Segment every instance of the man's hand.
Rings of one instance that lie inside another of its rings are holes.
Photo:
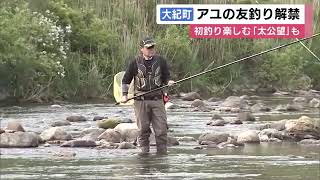
[[[168,86],[171,86],[175,84],[176,82],[172,80],[169,80],[168,82]]]
[[[123,96],[122,97],[122,98],[120,102],[122,103],[126,103],[128,101],[128,97],[129,96],[125,95]]]

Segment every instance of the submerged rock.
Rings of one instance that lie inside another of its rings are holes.
[[[241,112],[237,115],[237,119],[241,121],[255,121],[255,117],[253,116],[251,112]]]
[[[209,141],[217,143],[215,144],[219,144],[219,143],[227,141],[227,140],[229,136],[229,134],[225,133],[206,133],[201,135],[200,135],[198,139],[199,144],[201,144],[203,140],[204,141]]]
[[[96,145],[95,141],[87,140],[79,139],[77,140],[73,140],[67,141],[61,144],[60,146],[63,147],[95,147]]]
[[[260,87],[256,89],[256,92],[259,94],[272,94],[276,92],[277,90],[273,87]]]
[[[293,99],[293,102],[298,103],[306,103],[307,101],[308,100],[304,97],[297,97]]]
[[[215,115],[214,113],[211,119],[214,120],[223,120],[223,119],[220,115],[215,113]]]
[[[180,144],[178,140],[177,139],[177,138],[169,136],[167,136],[167,146],[176,146]],[[156,146],[156,141],[154,132],[153,134],[152,132],[149,138],[150,146]]]
[[[243,123],[240,119],[236,118],[234,119],[233,119],[228,123],[233,124],[243,124]]]
[[[108,117],[99,116],[95,116],[93,119],[93,121],[104,120],[102,119],[107,119]]]
[[[303,139],[305,140],[301,140],[301,141],[297,143],[303,145],[307,145],[320,146],[320,140],[310,139]]]
[[[67,126],[72,124],[68,121],[66,120],[58,120],[60,121],[56,121],[51,124],[52,127],[63,126]]]
[[[87,118],[83,116],[70,116],[66,118],[67,121],[72,122],[82,122],[87,121]]]
[[[216,97],[212,97],[207,100],[209,102],[214,102],[221,101],[221,99]]]
[[[301,111],[303,109],[302,105],[298,104],[289,104],[286,106],[286,110],[289,111]]]
[[[250,108],[252,112],[269,111],[272,109],[265,104],[260,102],[256,104],[255,104]]]
[[[197,140],[193,137],[186,136],[182,137],[180,137],[179,136],[178,141],[188,142],[195,141]]]
[[[179,141],[174,137],[168,136],[167,139],[167,145],[170,146],[175,146],[179,145]]]
[[[288,104],[286,105],[278,105],[275,110],[278,111],[301,111],[303,108],[301,104]]]
[[[132,144],[128,142],[123,142],[119,144],[118,149],[135,149],[136,147]]]
[[[199,99],[195,99],[191,104],[191,107],[205,107],[206,106],[204,102],[203,101]]]
[[[244,146],[244,143],[240,142],[237,142],[237,140],[231,137],[228,137],[228,140],[225,142],[219,143],[218,146],[219,148],[230,147],[235,147]]]

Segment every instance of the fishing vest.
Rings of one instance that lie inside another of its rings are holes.
[[[158,56],[154,56],[153,63],[149,69],[149,72],[148,69],[145,65],[143,57],[140,56],[136,58],[136,62],[138,71],[137,76],[136,74],[134,78],[135,86],[135,90],[140,91],[149,91],[159,87],[162,86],[161,73],[160,61],[160,57]]]

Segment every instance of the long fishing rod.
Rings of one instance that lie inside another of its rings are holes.
[[[261,52],[245,57],[229,63],[216,67],[215,68],[204,71],[179,80],[174,83],[173,85],[176,84],[178,84],[182,82],[196,77],[225,67],[241,62],[251,58],[259,56],[269,52],[289,46],[296,43],[310,39],[320,35],[320,31],[319,33],[314,34],[311,36],[293,41],[289,43],[278,46]],[[132,97],[127,100],[128,101],[153,92],[160,90],[164,88],[169,87],[169,85],[165,85],[154,89]],[[117,102],[116,105],[120,104],[122,102]]]

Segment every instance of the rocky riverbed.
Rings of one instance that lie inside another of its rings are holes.
[[[179,98],[172,99],[172,103],[167,106],[169,128],[169,156],[155,156],[153,147],[151,156],[142,158],[137,156],[139,149],[136,141],[137,131],[133,109],[129,106],[115,106],[111,104],[62,104],[21,107],[17,106],[0,108],[1,115],[0,126],[1,179],[37,179],[50,178],[105,179],[127,179],[133,177],[137,179],[177,179],[181,178],[198,179],[226,178],[227,179],[316,179],[320,177],[319,163],[320,153],[320,108],[319,91],[300,91],[295,94],[282,92],[278,92],[269,96],[232,96],[225,99],[213,98],[203,101],[198,93],[189,93]],[[153,145],[155,139],[150,137]]]

